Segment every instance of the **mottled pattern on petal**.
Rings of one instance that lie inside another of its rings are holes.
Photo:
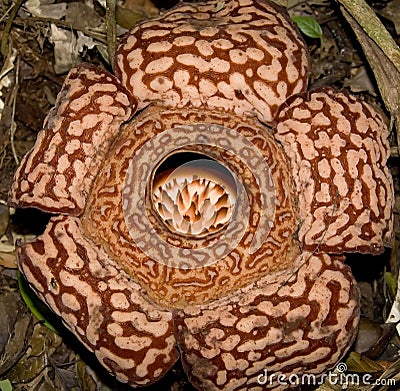
[[[392,177],[386,165],[390,152],[387,128],[380,115],[368,104],[345,92],[337,92],[328,87],[293,97],[283,106],[277,117],[276,137],[282,144],[289,159],[299,198],[299,205],[301,224],[299,235],[305,249],[335,253],[354,252],[379,254],[383,252],[385,245],[390,245],[393,232],[393,211],[394,195]]]
[[[124,86],[138,98],[140,109],[153,102],[172,107],[201,107],[219,111],[232,111],[239,115],[256,116],[263,122],[270,123],[279,106],[290,96],[306,90],[310,65],[307,50],[300,34],[283,9],[277,10],[273,4],[262,0],[232,0],[228,2],[219,2],[214,0],[196,3],[182,3],[157,17],[138,24],[122,39],[117,51],[115,71]]]
[[[108,150],[122,123],[128,119],[137,109],[136,100],[126,91],[115,77],[108,72],[89,64],[83,64],[70,71],[57,98],[55,106],[50,112],[32,150],[25,156],[16,173],[15,178],[10,194],[10,205],[22,207],[34,207],[49,212],[67,213],[77,215],[81,213],[95,177]]]
[[[100,362],[122,382],[127,382],[135,386],[144,386],[157,381],[168,371],[178,358],[171,313],[152,304],[141,287],[130,279],[104,251],[96,247],[82,235],[81,224],[77,218],[60,216],[51,219],[44,234],[32,243],[18,247],[18,265],[39,296],[62,320],[87,348],[95,353]]]
[[[286,375],[286,380],[292,375],[305,373],[309,374],[320,374],[335,365],[344,354],[355,338],[359,316],[359,292],[349,267],[343,264],[343,258],[305,253],[298,257],[289,270],[273,273],[255,283],[228,296],[207,304],[191,306],[175,313],[176,328],[184,366],[191,382],[200,389],[232,391],[262,391],[268,389],[289,389],[290,385],[280,387],[276,375],[282,374]],[[265,369],[275,381],[264,384],[259,384],[264,380]]]

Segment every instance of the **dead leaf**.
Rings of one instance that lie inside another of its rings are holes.
[[[355,352],[351,352],[346,360],[347,368],[350,371],[365,373],[370,373],[379,372],[383,371],[383,367],[374,361],[359,353]]]
[[[10,215],[9,213],[9,209],[7,205],[0,204],[0,238],[4,235],[6,231],[9,224]]]
[[[117,6],[116,11],[116,21],[119,26],[127,30],[131,29],[137,22],[144,18],[144,16],[140,13],[130,10],[129,9]]]
[[[147,18],[156,16],[159,14],[160,10],[156,7],[152,1],[148,0],[127,0],[124,5],[124,8],[140,14]]]
[[[38,322],[34,328],[32,336],[29,339],[29,343],[24,344],[29,347],[22,358],[12,367],[8,373],[8,377],[14,382],[26,383],[41,377],[45,371],[52,369],[49,365],[51,355],[55,352],[56,348],[62,343],[62,338]],[[14,337],[20,339],[24,339],[22,335]]]
[[[23,302],[18,291],[9,292],[2,292],[0,296],[0,375],[6,372],[15,365],[15,364],[24,354],[28,346],[27,340],[28,341],[32,333],[32,315]]]
[[[375,359],[380,356],[386,347],[396,330],[395,324],[390,323],[381,325],[366,318],[361,318],[354,349],[357,353],[361,353],[370,359]]]
[[[344,79],[344,87],[348,88],[352,93],[367,92],[371,94],[371,95],[375,95],[375,91],[373,83],[372,83],[366,68],[365,66],[362,66],[358,68],[353,68],[352,73],[352,77]]]
[[[11,269],[16,269],[17,267],[16,254],[14,253],[8,253],[0,252],[0,266]]]
[[[69,3],[66,12],[65,17],[65,21],[70,24],[75,29],[83,29],[89,27],[93,28],[101,25],[102,19],[98,13],[92,8],[88,5],[83,3],[76,2],[72,3]]]
[[[71,30],[51,24],[51,35],[50,39],[54,45],[54,52],[55,60],[54,69],[57,74],[61,74],[67,72],[74,66],[81,62],[80,54],[86,47],[90,49],[96,45],[92,38],[79,31],[76,34]]]
[[[52,4],[49,2],[38,0],[27,0],[24,4],[27,10],[34,16],[45,18],[49,18],[59,20],[65,16],[67,8],[67,3]]]
[[[400,72],[394,64],[389,59],[383,51],[363,30],[346,9],[342,8],[343,14],[355,33],[374,74],[383,101],[392,118],[392,122],[397,118],[397,128],[398,146],[400,149],[400,133],[399,129],[400,123]]]
[[[397,34],[400,35],[400,0],[394,0],[389,3],[387,3],[385,7],[381,10],[377,10],[377,14],[378,13],[385,18],[393,23]]]

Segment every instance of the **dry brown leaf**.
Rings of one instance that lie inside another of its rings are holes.
[[[373,83],[372,83],[366,68],[365,65],[357,68],[353,68],[351,77],[344,80],[344,87],[348,88],[351,92],[356,93],[366,91],[373,95],[374,95],[375,89]]]
[[[377,14],[378,13],[385,18],[393,23],[397,34],[400,35],[400,0],[394,0],[389,3],[381,10],[377,10]]]
[[[15,291],[2,291],[0,297],[0,375],[6,372],[15,365],[15,364],[24,354],[28,346],[28,341],[32,333],[31,315],[22,300],[19,293]]]
[[[400,133],[399,129],[400,119],[400,72],[396,67],[389,59],[383,51],[363,30],[346,9],[342,8],[343,14],[355,33],[374,74],[383,100],[386,107],[392,117],[392,121],[396,118],[397,126],[398,147],[400,147]]]
[[[7,268],[16,269],[17,267],[16,254],[14,253],[8,253],[0,252],[0,266]]]
[[[65,21],[71,24],[72,27],[76,29],[84,29],[88,27],[93,28],[100,26],[102,22],[101,16],[92,8],[88,5],[83,3],[76,2],[68,4],[65,16]]]
[[[124,8],[140,14],[146,17],[152,17],[158,15],[160,11],[153,3],[152,1],[148,0],[127,0],[124,5]]]

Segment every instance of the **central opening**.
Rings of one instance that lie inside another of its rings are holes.
[[[205,155],[191,152],[179,152],[169,156],[156,168],[152,185],[152,198],[153,206],[162,221],[170,230],[180,234],[202,236],[221,230],[229,223],[232,216],[237,196],[235,179],[231,171],[219,162]]]

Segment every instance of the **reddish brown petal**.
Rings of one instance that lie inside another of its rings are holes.
[[[184,365],[190,380],[200,390],[205,389],[231,391],[247,390],[260,391],[271,389],[287,390],[291,384],[281,387],[277,379],[278,374],[284,375],[287,383],[290,376],[305,374],[320,374],[332,367],[341,359],[355,337],[359,316],[359,292],[350,270],[343,262],[343,258],[331,258],[327,255],[314,255],[304,252],[293,264],[291,270],[271,274],[248,287],[226,297],[208,304],[189,306],[175,314],[176,331]],[[269,376],[266,384],[265,370]]]
[[[233,0],[228,2],[213,1],[194,3],[182,3],[158,17],[141,23],[133,28],[123,39],[117,51],[116,66],[116,73],[123,85],[139,99],[139,107],[143,108],[153,101],[172,107],[202,107],[222,111],[233,111],[237,114],[255,116],[267,123],[271,121],[280,104],[290,96],[306,90],[309,65],[308,53],[298,30],[292,23],[283,9],[278,9],[271,3],[260,0]]]
[[[80,222],[77,218],[60,216],[51,219],[45,233],[32,243],[18,247],[19,266],[39,296],[64,322],[89,350],[94,352],[101,363],[122,382],[127,382],[134,386],[144,386],[157,381],[168,371],[178,358],[178,353],[175,347],[176,342],[173,333],[172,314],[151,304],[142,288],[130,279],[107,254],[83,237]]]
[[[387,139],[388,130],[380,115],[369,105],[344,92],[336,92],[329,87],[291,98],[282,108],[277,116],[276,137],[282,144],[290,162],[298,194],[301,223],[299,237],[306,249],[324,251],[333,253],[356,252],[379,254],[384,250],[384,245],[390,244],[393,228],[393,185],[391,175],[386,165],[390,151]]]
[[[91,186],[111,143],[119,130],[121,123],[129,118],[136,110],[136,100],[122,87],[117,79],[106,71],[88,64],[84,64],[71,70],[65,81],[54,107],[49,114],[33,148],[24,158],[16,174],[10,194],[10,205],[22,207],[34,207],[49,212],[59,212],[79,215],[82,211]]]

